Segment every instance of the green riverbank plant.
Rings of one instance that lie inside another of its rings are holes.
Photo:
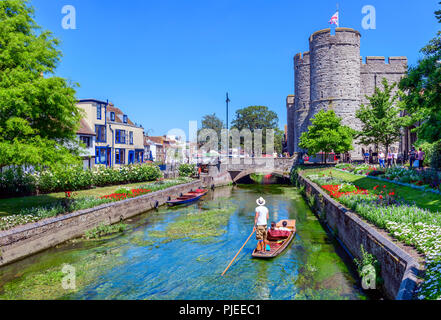
[[[377,290],[383,282],[383,280],[380,275],[381,273],[381,267],[378,261],[375,256],[366,251],[363,245],[361,245],[360,248],[361,255],[361,259],[354,258],[354,262],[357,267],[357,271],[363,282],[366,277],[371,276],[371,272],[375,271],[375,287]]]
[[[123,223],[116,223],[118,224],[111,225],[107,225],[101,224],[98,226],[85,232],[84,238],[89,239],[89,240],[94,239],[99,239],[103,237],[117,233],[121,233],[125,231],[128,227],[128,225]]]
[[[237,208],[236,206],[231,204],[224,206],[221,200],[217,204],[196,211],[192,210],[180,216],[173,222],[169,224],[165,230],[161,231],[153,231],[149,234],[151,239],[162,239],[162,242],[168,242],[179,239],[206,242],[213,241],[215,237],[218,237],[226,232],[223,227],[227,225],[231,215]]]

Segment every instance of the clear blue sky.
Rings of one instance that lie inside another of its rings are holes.
[[[76,94],[79,99],[92,98],[112,101],[136,122],[153,131],[153,135],[161,135],[173,128],[188,129],[188,120],[200,120],[204,114],[215,113],[225,120],[225,92],[230,92],[231,104],[230,120],[237,109],[251,105],[265,105],[279,114],[279,124],[282,129],[286,122],[286,96],[294,92],[293,55],[308,50],[308,38],[314,31],[329,27],[328,21],[336,10],[336,1],[324,0],[305,1],[291,0],[139,0],[117,1],[91,0],[34,0],[37,22],[54,33],[62,42],[63,59],[56,73],[81,85]],[[412,0],[339,0],[342,27],[356,28],[362,35],[361,56],[408,56],[410,64],[415,64],[419,56],[419,51],[436,33],[440,26],[432,13],[440,7],[437,0],[416,1]],[[364,5],[374,5],[377,12],[377,30],[362,30],[361,23],[363,17],[361,10]],[[76,8],[77,30],[65,30],[61,28],[62,7],[69,4]]]

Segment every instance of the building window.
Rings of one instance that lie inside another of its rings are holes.
[[[97,119],[100,120],[101,120],[102,116],[101,117],[102,112],[101,114],[102,107],[101,104],[97,104]]]
[[[115,164],[125,164],[125,149],[115,149]]]
[[[111,111],[110,116],[111,121],[115,121],[115,114],[116,113],[112,112]]]
[[[125,123],[129,122],[128,121],[127,115],[124,115],[123,118],[123,122]]]
[[[107,164],[107,160],[106,151],[107,148],[101,147],[96,147],[95,162],[95,164]]]
[[[121,144],[125,144],[126,139],[125,134],[126,134],[125,130],[116,130],[116,134],[115,139],[116,139],[116,143]]]
[[[92,147],[91,146],[91,137],[85,136],[80,136],[80,141],[88,148]]]
[[[106,142],[106,127],[103,125],[95,125],[96,141],[99,142]]]
[[[129,137],[130,145],[131,145],[135,144],[133,142],[133,133],[131,130],[129,133]]]

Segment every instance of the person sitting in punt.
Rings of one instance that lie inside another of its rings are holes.
[[[268,231],[267,239],[271,241],[275,241],[282,240],[288,238],[290,234],[290,230],[284,225],[284,228],[278,228],[277,229],[275,221],[271,223],[271,227]]]
[[[288,228],[287,227],[287,221],[283,221],[282,223],[282,227],[275,228],[277,229],[275,230],[286,231],[292,231]]]

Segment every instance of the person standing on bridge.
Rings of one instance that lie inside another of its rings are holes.
[[[265,252],[267,244],[267,226],[269,218],[269,211],[267,207],[265,207],[265,201],[261,196],[257,201],[258,207],[254,210],[256,211],[253,231],[256,231],[256,238],[258,241],[257,247],[257,251]]]

